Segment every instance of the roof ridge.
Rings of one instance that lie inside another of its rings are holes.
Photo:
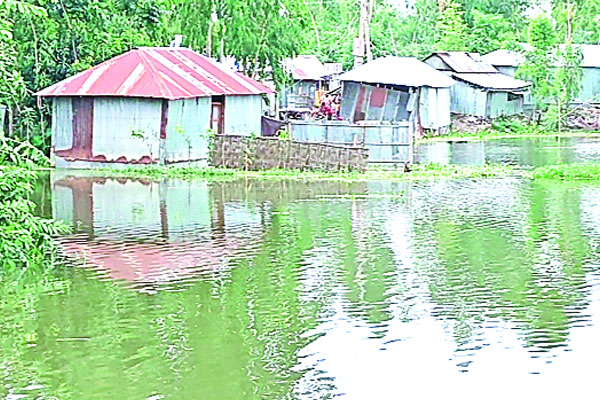
[[[169,96],[173,96],[173,94],[165,83],[163,77],[156,70],[152,64],[148,59],[148,57],[152,57],[146,50],[140,48],[135,51],[139,53],[140,59],[145,68],[147,68],[152,77],[154,82],[156,82],[160,89],[164,91],[165,95]]]

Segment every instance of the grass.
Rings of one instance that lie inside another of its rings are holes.
[[[544,166],[536,168],[528,174],[531,179],[540,180],[544,179],[549,180],[574,181],[600,181],[600,163],[581,163],[577,164],[561,164]]]
[[[429,164],[420,165],[416,164],[408,174],[401,169],[386,169],[376,168],[370,169],[365,172],[336,172],[314,171],[301,171],[281,169],[258,171],[247,171],[231,169],[209,167],[205,168],[197,167],[171,167],[151,166],[140,168],[129,168],[116,170],[108,169],[99,169],[91,171],[94,176],[137,178],[141,179],[156,180],[167,178],[190,179],[228,180],[247,179],[281,179],[304,180],[355,181],[390,180],[400,181],[409,180],[419,180],[453,178],[486,178],[507,176],[513,172],[513,168],[505,165],[490,165],[472,166]]]
[[[475,133],[467,132],[453,132],[448,135],[433,137],[418,139],[416,142],[417,144],[424,143],[450,141],[477,141],[501,139],[514,138],[554,137],[600,137],[600,131],[564,131],[560,133],[556,131],[533,130],[529,131],[525,131],[509,132],[493,130],[486,130]]]
[[[493,120],[491,129],[487,129],[477,132],[458,132],[454,131],[447,135],[425,138],[417,140],[416,143],[421,143],[445,141],[492,140],[496,139],[515,138],[550,137],[600,137],[600,131],[565,130],[559,133],[558,131],[545,128],[542,126],[534,125],[518,117],[506,117]]]

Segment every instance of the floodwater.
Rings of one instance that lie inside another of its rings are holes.
[[[571,138],[541,137],[539,138],[515,138],[480,141],[432,142],[418,145],[415,150],[415,160],[422,163],[461,164],[481,165],[487,163],[491,164],[498,163],[504,163],[512,165],[536,167],[541,165],[595,161],[600,160],[600,138]]]
[[[60,239],[62,251],[79,258],[53,270],[0,283],[0,399],[340,399],[459,398],[597,398],[597,364],[600,359],[600,186],[550,182],[536,183],[516,178],[414,182],[359,182],[353,183],[270,181],[209,182],[205,181],[105,179],[58,172],[41,181],[36,197],[41,213],[73,224],[75,232]]]

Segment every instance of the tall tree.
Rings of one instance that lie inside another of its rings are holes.
[[[458,4],[452,0],[447,0],[444,5],[445,6],[438,16],[436,27],[436,42],[435,46],[437,50],[458,51],[463,51],[468,50],[469,46],[467,35],[467,26],[464,20],[464,13]]]

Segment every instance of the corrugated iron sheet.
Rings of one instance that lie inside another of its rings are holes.
[[[455,82],[450,78],[441,72],[413,57],[402,57],[388,56],[379,58],[361,66],[340,76],[340,81],[350,81],[377,84],[382,84],[415,87],[425,86],[432,87],[447,87],[452,86]]]
[[[477,72],[482,73],[492,73],[497,71],[493,66],[482,60],[480,55],[477,53],[455,52],[437,52],[432,55],[436,55],[442,59],[454,72],[463,73],[473,73]]]
[[[457,73],[453,74],[453,78],[484,88],[498,90],[521,90],[531,85],[531,83],[526,81],[520,80],[504,74],[498,72],[494,73]]]
[[[272,90],[256,81],[220,65],[205,57],[187,48],[139,48],[125,53],[40,91],[35,95],[52,97],[57,96],[112,96],[158,98],[171,100],[220,95],[251,95],[271,93]]]
[[[302,55],[291,59],[286,59],[286,68],[291,72],[293,80],[316,80],[314,81],[324,80],[324,76],[330,75],[327,69],[315,55]]]

